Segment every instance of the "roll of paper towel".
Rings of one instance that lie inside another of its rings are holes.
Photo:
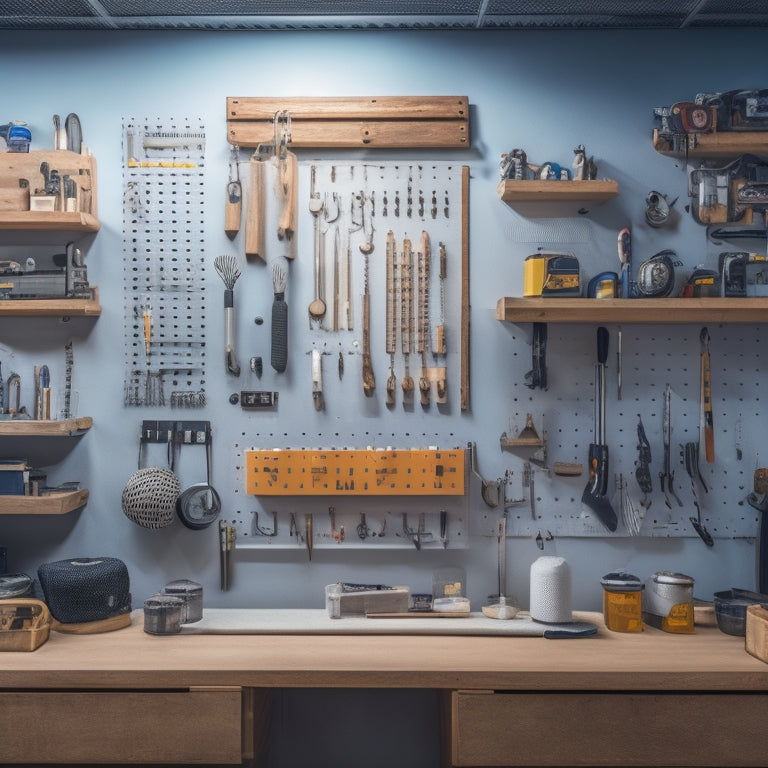
[[[530,617],[537,621],[547,623],[564,623],[572,621],[571,596],[572,588],[570,567],[564,558],[556,556],[541,556],[531,565],[530,580]]]

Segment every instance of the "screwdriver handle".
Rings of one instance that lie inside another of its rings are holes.
[[[607,328],[601,326],[597,328],[597,357],[599,365],[605,365],[608,357],[609,335]]]

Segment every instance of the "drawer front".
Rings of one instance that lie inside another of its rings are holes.
[[[0,692],[0,715],[3,761],[9,763],[223,763],[238,764],[242,761],[241,688],[203,688],[175,691],[142,691]]]
[[[768,758],[763,734],[768,717],[768,694],[693,693],[689,694],[600,692],[578,693],[459,692],[452,693],[451,758],[454,766],[681,766],[767,766]]]

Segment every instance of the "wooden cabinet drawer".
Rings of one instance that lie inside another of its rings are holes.
[[[767,766],[768,758],[763,733],[768,717],[768,694],[756,693],[569,692],[533,693],[526,692],[454,691],[451,700],[451,758],[453,766]]]
[[[237,763],[242,761],[242,688],[216,688],[202,687],[176,691],[80,691],[0,692],[0,722],[2,726],[2,758],[4,763]]]

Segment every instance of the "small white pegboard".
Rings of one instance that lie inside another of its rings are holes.
[[[205,198],[204,170],[205,130],[200,121],[193,119],[144,120],[123,118],[124,173],[123,226],[125,359],[124,405],[132,406],[202,407],[205,403],[205,351],[206,335],[204,222]]]

